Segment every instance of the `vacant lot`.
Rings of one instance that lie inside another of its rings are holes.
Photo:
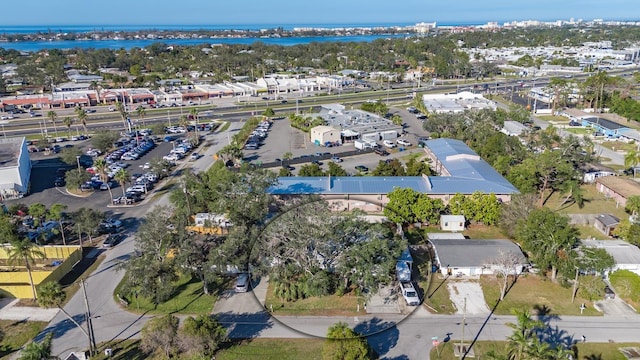
[[[45,328],[47,324],[46,322],[20,321],[0,320],[0,333],[5,335],[0,343],[0,359],[6,359],[11,358],[11,355]]]
[[[503,315],[510,315],[513,309],[529,309],[533,315],[542,313],[550,315],[580,315],[580,304],[584,303],[587,306],[582,315],[589,316],[599,316],[603,315],[595,309],[592,302],[578,296],[572,304],[571,299],[571,287],[566,288],[534,274],[528,274],[520,277],[515,284],[508,292],[504,300],[500,302],[494,314]],[[480,281],[488,307],[493,308],[499,298],[499,286],[494,276],[482,276]]]
[[[273,305],[273,315],[304,315],[327,316],[353,316],[358,315],[358,302],[362,308],[364,302],[364,298],[355,296],[352,292],[341,296],[334,295],[319,297],[313,297],[290,302],[277,298],[274,294],[272,283],[270,281],[265,304],[269,308]]]
[[[616,206],[616,202],[611,199],[606,197],[597,191],[595,185],[589,184],[581,185],[581,189],[583,190],[584,204],[583,208],[581,208],[571,200],[566,203],[561,205],[566,195],[555,192],[549,196],[544,206],[552,210],[568,214],[592,214],[609,213],[621,218],[629,216],[627,215],[623,208]]]

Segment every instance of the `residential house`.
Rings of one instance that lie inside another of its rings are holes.
[[[639,248],[622,240],[615,239],[617,240],[581,240],[582,245],[587,247],[600,248],[605,250],[614,258],[615,264],[610,271],[611,272],[618,270],[628,270],[640,275],[640,248]]]
[[[596,179],[596,187],[597,191],[614,200],[618,206],[625,207],[627,201],[630,196],[634,196],[640,195],[640,184],[637,182],[626,178],[615,176],[609,176],[605,177],[600,177]]]
[[[620,223],[620,219],[610,214],[598,214],[595,218],[594,227],[604,234],[608,236],[612,236],[612,233],[616,226]]]

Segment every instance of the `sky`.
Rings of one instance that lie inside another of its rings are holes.
[[[0,11],[3,15],[0,26],[93,25],[166,25],[289,24],[410,24],[418,22],[436,22],[440,24],[473,23],[483,24],[488,21],[531,20],[540,20],[544,21],[578,19],[590,20],[597,18],[608,20],[640,20],[640,5],[638,0],[440,0],[269,0],[121,0],[96,1],[76,0],[4,0],[0,5]]]

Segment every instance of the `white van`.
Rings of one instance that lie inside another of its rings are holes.
[[[235,292],[241,293],[242,292],[246,292],[248,291],[250,286],[249,281],[249,274],[245,273],[240,273],[237,278],[236,281],[235,288]]]

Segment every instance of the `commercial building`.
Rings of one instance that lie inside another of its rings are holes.
[[[343,105],[337,104],[326,104],[321,106],[320,112],[311,116],[318,116],[325,120],[327,126],[337,129],[341,133],[342,142],[354,141],[358,139],[365,140],[370,140],[375,142],[383,140],[394,140],[398,138],[402,132],[402,127],[393,123],[389,120],[372,113],[356,109],[348,110]]]
[[[11,137],[9,138],[0,138],[0,200],[20,198],[28,192],[31,172],[31,163],[25,137]]]
[[[341,142],[341,136],[340,132],[332,127],[328,126],[317,126],[310,129],[310,138],[311,142],[317,145],[321,146],[330,143],[332,144]]]
[[[469,110],[478,110],[485,109],[496,110],[497,106],[495,102],[484,98],[481,94],[477,94],[467,91],[463,91],[455,94],[423,94],[423,102],[426,108],[429,113],[460,113]]]

